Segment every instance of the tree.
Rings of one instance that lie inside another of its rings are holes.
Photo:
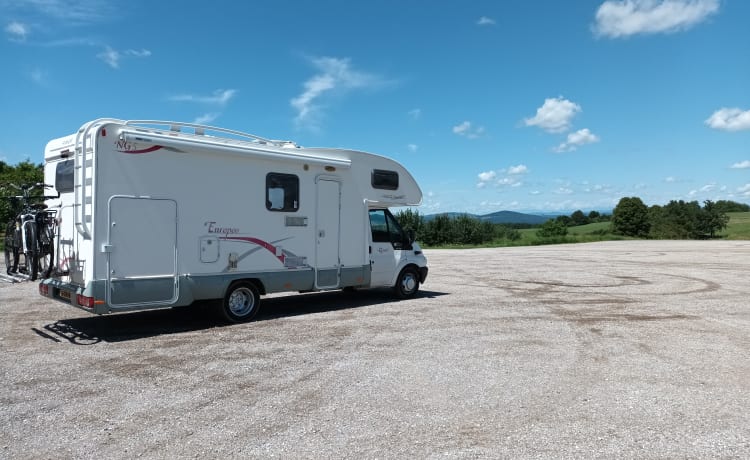
[[[568,229],[566,225],[559,219],[548,219],[539,229],[536,233],[538,237],[543,238],[559,237],[567,235]]]
[[[698,218],[698,222],[697,229],[704,235],[708,235],[714,239],[716,232],[725,229],[729,221],[729,217],[725,213],[721,211],[720,207],[715,203],[710,200],[704,201],[704,206]]]
[[[43,182],[43,164],[35,164],[29,161],[25,161],[12,166],[0,161],[0,219],[1,227],[0,232],[5,232],[5,223],[9,221],[14,212],[11,200],[4,198],[10,196],[19,195],[19,191],[6,185],[8,183],[12,183],[17,185],[33,183]],[[42,195],[44,190],[36,190],[31,193],[37,195]]]
[[[592,222],[597,222],[601,215],[598,211],[592,210],[588,215],[589,221]]]
[[[612,220],[612,231],[617,234],[635,237],[644,237],[648,235],[650,227],[648,208],[639,197],[623,197],[613,211]]]
[[[573,225],[576,226],[585,225],[591,222],[590,221],[589,218],[580,210],[576,210],[578,211],[573,212],[570,217]]]

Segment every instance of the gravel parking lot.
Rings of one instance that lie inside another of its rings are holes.
[[[426,251],[431,273],[417,298],[396,302],[388,291],[336,292],[265,297],[259,319],[249,324],[223,325],[207,306],[97,317],[38,296],[36,283],[0,284],[0,458],[145,457],[364,458],[749,458],[750,446],[750,242],[632,241],[538,247]]]

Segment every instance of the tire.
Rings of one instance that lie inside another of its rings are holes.
[[[26,248],[24,248],[26,268],[31,281],[35,281],[38,277],[39,265],[39,245],[37,237],[37,227],[34,221],[29,221],[25,223],[24,222],[26,238]]]
[[[11,275],[17,272],[18,266],[18,249],[16,243],[16,232],[15,223],[10,223],[7,228],[4,241],[4,251],[6,270],[7,274]]]
[[[39,245],[40,248],[39,257],[39,270],[40,274],[43,279],[49,278],[54,268],[54,240],[51,229],[47,226],[44,226],[42,232]]]
[[[239,281],[230,285],[224,297],[222,304],[222,312],[225,319],[233,323],[239,323],[249,321],[254,318],[259,309],[260,303],[260,298],[257,287],[252,283],[247,281]]]
[[[420,283],[417,271],[412,267],[405,267],[398,276],[394,289],[396,297],[403,299],[413,297],[418,291]]]

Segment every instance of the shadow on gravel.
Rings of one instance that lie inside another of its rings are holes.
[[[170,334],[197,331],[230,325],[219,316],[219,302],[203,302],[186,307],[59,320],[42,328],[31,328],[35,333],[46,339],[61,343],[67,342],[78,345],[94,345],[101,342],[120,342]],[[372,290],[353,292],[332,291],[271,298],[262,298],[260,311],[253,322],[271,321],[281,318],[359,308],[394,302],[394,298],[390,290]],[[414,299],[439,297],[447,293],[420,290]]]

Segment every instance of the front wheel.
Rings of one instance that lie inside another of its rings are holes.
[[[245,281],[241,281],[231,284],[226,293],[222,305],[222,312],[224,317],[229,321],[235,323],[250,321],[258,312],[260,301],[258,290],[253,283]]]
[[[406,267],[401,272],[394,287],[394,290],[397,297],[402,299],[411,297],[415,295],[419,288],[420,281],[419,280],[419,276],[416,270],[412,267]]]

